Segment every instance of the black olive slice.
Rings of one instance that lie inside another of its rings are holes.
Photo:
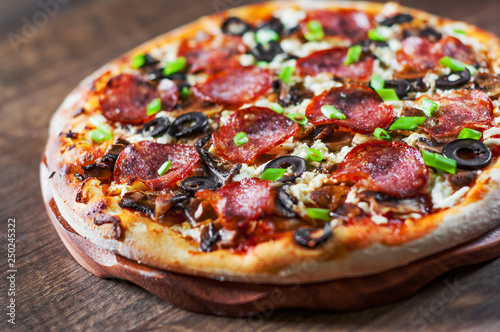
[[[293,236],[295,243],[305,248],[314,249],[328,240],[332,236],[333,232],[332,226],[331,226],[330,222],[325,222],[325,223],[322,229],[323,233],[320,237],[313,237],[310,235],[314,232],[320,232],[321,228],[308,227],[304,228],[299,228],[295,231]]]
[[[266,165],[265,169],[273,168],[280,169],[286,169],[290,167],[292,168],[292,174],[284,176],[278,181],[282,181],[280,182],[292,181],[301,176],[305,172],[307,167],[306,162],[303,158],[296,156],[284,156],[273,160]]]
[[[459,88],[465,85],[470,81],[471,77],[470,71],[467,69],[459,72],[455,72],[451,74],[441,77],[436,80],[436,86],[439,88],[444,90],[449,89],[454,89]]]
[[[483,142],[471,139],[461,139],[450,142],[444,146],[443,151],[444,156],[456,160],[458,168],[467,169],[476,169],[483,168],[490,164],[492,157],[491,151]]]
[[[254,48],[251,51],[255,58],[259,61],[271,62],[274,58],[275,56],[279,54],[284,53],[283,49],[280,47],[279,43],[275,41],[272,41],[268,43],[263,45],[264,44],[259,44]]]
[[[157,68],[147,74],[147,79],[153,81],[161,80],[162,79],[167,78],[171,80],[178,81],[187,81],[186,74],[182,72],[177,72],[167,76],[164,75],[164,68]]]
[[[274,17],[260,25],[256,28],[256,31],[263,29],[268,30],[272,30],[279,34],[284,30],[284,26],[280,19]]]
[[[432,42],[436,42],[440,40],[442,38],[442,34],[431,27],[427,27],[420,32],[420,37],[422,37],[426,38],[430,41]]]
[[[145,124],[140,130],[141,135],[145,137],[158,137],[164,135],[168,131],[170,124],[170,122],[168,118],[164,117],[158,117]]]
[[[398,97],[401,99],[407,96],[407,95],[410,90],[410,86],[411,88],[410,82],[409,82],[405,80],[388,80],[386,81],[385,82],[385,87],[388,88],[394,89]]]
[[[194,177],[186,178],[181,182],[181,186],[188,194],[193,195],[198,191],[203,189],[214,190],[218,188],[218,185],[216,181],[211,178],[207,177],[196,176]]]
[[[417,92],[424,92],[428,90],[429,90],[430,86],[429,85],[425,80],[424,78],[418,78],[420,79],[416,79],[411,86],[411,90]]]
[[[144,57],[145,61],[143,67],[153,66],[159,63],[159,61],[157,60],[149,54],[145,54]]]
[[[171,135],[178,138],[202,132],[207,128],[209,124],[209,120],[207,116],[203,113],[199,112],[192,112],[184,114],[179,117],[171,124],[169,132]]]
[[[408,14],[397,14],[397,15],[390,17],[384,20],[379,24],[381,25],[388,26],[392,26],[396,24],[400,24],[408,22],[410,22],[413,20],[413,16]]]
[[[247,23],[239,18],[235,17],[228,17],[223,23],[221,28],[223,33],[232,35],[241,36],[245,33],[251,30],[251,26]]]

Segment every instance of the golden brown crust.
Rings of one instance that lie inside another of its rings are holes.
[[[323,246],[315,250],[304,249],[294,244],[291,232],[278,240],[262,243],[245,253],[234,253],[228,250],[219,250],[208,253],[199,253],[197,243],[160,224],[152,222],[149,218],[118,207],[118,197],[102,197],[98,194],[90,192],[82,193],[81,182],[70,176],[74,170],[61,155],[60,151],[64,146],[64,139],[59,135],[73,118],[74,112],[83,106],[83,100],[91,90],[93,81],[107,71],[114,72],[134,54],[145,52],[163,44],[193,36],[199,31],[218,27],[223,16],[237,16],[251,20],[267,17],[275,10],[284,6],[322,7],[341,7],[358,8],[376,14],[381,10],[382,4],[357,2],[353,3],[323,2],[318,3],[302,2],[275,2],[232,9],[224,13],[201,18],[197,21],[158,37],[140,46],[95,72],[83,81],[66,99],[54,115],[50,127],[50,135],[45,154],[49,170],[57,173],[50,181],[54,198],[63,216],[77,232],[99,246],[144,264],[162,269],[220,279],[283,284],[313,282],[374,273],[399,266],[470,240],[495,227],[499,222],[496,216],[500,215],[500,162],[483,172],[462,203],[452,208],[420,219],[415,223],[407,223],[401,231],[405,234],[396,236],[387,228],[380,227],[369,234],[360,234],[351,228],[339,227],[335,229],[333,238]],[[500,42],[496,37],[475,27],[470,26],[470,35],[477,40],[488,45],[496,65],[500,68]],[[112,223],[95,226],[93,219],[100,211],[120,217],[121,237],[115,240]],[[417,10],[405,8],[404,10],[417,17],[438,19],[442,22],[452,22]],[[76,149],[74,153],[91,159],[92,151],[83,151]],[[84,198],[87,204],[79,203],[74,199],[79,191]],[[79,115],[78,122],[88,121],[87,115]]]

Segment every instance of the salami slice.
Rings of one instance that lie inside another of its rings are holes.
[[[189,72],[193,73],[195,72],[202,71],[210,74],[218,72],[225,69],[239,65],[239,60],[237,56],[246,52],[246,46],[242,41],[241,37],[229,35],[223,35],[221,36],[212,36],[204,40],[198,42],[191,46],[188,40],[184,40],[179,47],[178,55],[186,57],[187,63],[189,66]]]
[[[105,117],[112,121],[134,124],[138,124],[145,123],[153,118],[147,115],[147,105],[153,100],[157,98],[161,99],[162,110],[171,110],[175,105],[178,99],[178,91],[175,84],[162,84],[162,89],[158,89],[143,79],[139,76],[127,74],[121,74],[111,78],[100,96],[100,106]]]
[[[428,175],[428,169],[423,160],[421,153],[416,149],[401,142],[372,141],[357,146],[347,154],[337,171],[331,177],[339,182],[355,182],[368,189],[378,191],[402,198],[407,197],[412,197],[422,193],[427,189]]]
[[[205,82],[196,84],[193,88],[193,92],[200,98],[215,103],[236,108],[244,104],[252,101],[264,94],[271,88],[273,81],[273,77],[270,71],[256,67],[250,66],[248,67],[237,67],[220,72],[208,78]]]
[[[371,78],[373,71],[373,65],[374,61],[372,57],[364,57],[361,61],[348,65],[343,65],[349,48],[337,47],[331,49],[318,51],[306,57],[298,59],[297,66],[299,74],[304,76],[308,75],[312,76],[322,72],[331,73],[336,77],[340,77],[349,79],[368,80]]]
[[[367,87],[359,85],[348,85],[326,91],[312,99],[306,110],[306,115],[312,124],[317,125],[327,123],[336,123],[341,126],[346,127],[357,133],[372,133],[377,127],[384,128],[393,120],[393,111],[391,106],[383,104],[382,99],[371,89]],[[346,120],[329,119],[322,113],[321,107],[325,105],[332,105],[346,116]]]
[[[354,42],[366,39],[368,31],[374,27],[373,18],[369,16],[364,12],[350,9],[340,9],[336,10],[314,10],[309,12],[305,20],[301,22],[301,27],[304,34],[308,32],[307,22],[314,20],[316,20],[320,22],[326,35],[342,37]]]
[[[283,142],[296,133],[298,129],[298,124],[292,120],[267,108],[259,107],[251,107],[237,111],[232,115],[228,122],[213,134],[213,143],[218,155],[230,162],[237,163],[250,163],[258,156],[270,150]],[[248,138],[248,142],[238,146],[234,141],[235,136],[241,132],[245,133]]]
[[[271,196],[271,188],[268,181],[259,179],[243,179],[242,181],[229,184],[222,187],[214,191],[206,190],[198,191],[195,196],[207,200],[215,210],[219,217],[223,226],[227,229],[231,230],[238,229],[245,226],[248,222],[257,219],[263,212]]]
[[[117,183],[122,184],[132,179],[136,179],[142,182],[152,190],[160,190],[170,185],[179,180],[183,179],[199,160],[199,156],[195,147],[181,144],[161,144],[149,141],[143,141],[136,144],[130,145],[121,152],[116,162],[114,173],[114,178]],[[161,176],[157,172],[166,161],[171,161],[171,166],[165,174]]]
[[[403,39],[402,45],[402,49],[396,53],[397,60],[404,68],[400,76],[411,77],[419,77],[424,75],[427,71],[432,69],[439,65],[439,61],[442,57],[447,56],[469,64],[475,64],[476,60],[473,51],[456,38],[448,36],[435,43],[431,43],[428,39],[414,36]]]
[[[416,100],[417,105],[422,98],[428,98],[438,103],[439,107],[437,111],[423,123],[424,130],[433,136],[438,137],[453,135],[459,132],[466,127],[472,127],[481,125],[490,124],[494,117],[493,112],[494,107],[490,98],[483,92],[479,90],[465,90],[455,92],[450,95],[442,97],[436,96],[423,96]]]

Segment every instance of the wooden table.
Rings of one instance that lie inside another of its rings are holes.
[[[5,312],[7,290],[6,271],[2,278],[0,330],[13,327],[18,330],[152,330],[160,328],[171,331],[198,330],[282,331],[303,330],[457,330],[500,331],[500,260],[454,271],[433,282],[415,296],[400,302],[368,310],[344,313],[286,310],[244,319],[215,317],[191,313],[168,304],[133,285],[119,281],[101,280],[80,267],[65,249],[46,215],[39,188],[38,167],[52,113],[77,83],[97,68],[138,44],[175,27],[232,5],[250,3],[242,0],[152,0],[146,1],[118,0],[100,1],[67,0],[39,1],[58,5],[44,9],[36,0],[0,0],[0,201],[1,231],[0,246],[4,258],[7,253],[7,222],[10,217],[16,219],[16,326],[9,324]],[[424,0],[416,1],[406,0],[402,3],[455,19],[469,21],[500,36],[500,2],[496,0]],[[29,29],[27,22],[37,24]]]

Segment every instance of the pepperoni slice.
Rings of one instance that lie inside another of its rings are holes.
[[[494,117],[493,112],[494,107],[490,98],[483,92],[479,90],[464,90],[455,92],[450,95],[442,97],[436,96],[423,96],[416,100],[417,104],[421,98],[428,98],[438,103],[439,107],[437,111],[423,123],[424,130],[433,136],[440,137],[455,134],[465,127],[472,127],[480,125],[490,124]]]
[[[337,10],[314,10],[309,12],[305,20],[301,22],[301,27],[304,34],[308,32],[307,24],[309,21],[316,20],[320,22],[326,35],[339,36],[350,40],[354,42],[366,39],[368,31],[374,27],[373,19],[364,12],[348,9],[339,9]]]
[[[210,74],[218,72],[225,69],[239,65],[239,59],[235,56],[246,53],[246,46],[242,41],[241,37],[229,35],[223,35],[221,36],[212,36],[191,46],[189,40],[184,40],[179,47],[178,55],[186,57],[189,68],[189,72],[193,73],[194,72],[203,71]]]
[[[340,182],[355,182],[370,190],[380,191],[400,198],[407,197],[412,197],[422,193],[426,190],[428,179],[428,169],[423,160],[421,153],[416,149],[401,142],[372,141],[357,146],[348,153],[336,172],[332,174],[332,178]]]
[[[149,141],[143,141],[129,146],[128,146],[120,153],[115,165],[114,176],[116,182],[120,184],[124,183],[132,179],[136,179],[141,181],[152,190],[160,190],[185,177],[198,161],[199,156],[196,150],[193,146],[178,144],[161,144]],[[164,175],[160,176],[157,172],[166,161],[171,161],[171,165],[168,171]]]
[[[346,66],[344,63],[349,48],[339,47],[315,52],[307,57],[298,59],[297,62],[297,66],[299,74],[304,76],[308,75],[312,76],[324,72],[331,73],[336,77],[363,80],[367,80],[371,78],[373,71],[373,66],[374,60],[370,57],[365,57],[360,61]]]
[[[217,213],[223,226],[228,230],[238,229],[244,226],[250,221],[257,219],[263,212],[271,196],[271,188],[268,181],[259,179],[244,179],[239,182],[234,182],[224,186],[214,191],[206,190],[198,191],[195,196],[207,200]]]
[[[273,80],[273,76],[270,71],[252,66],[247,67],[237,67],[220,72],[208,78],[205,82],[196,84],[192,90],[198,97],[211,102],[235,108],[252,101],[256,99],[268,91],[272,86]]]
[[[367,87],[359,85],[349,85],[329,90],[324,92],[320,95],[313,98],[306,110],[306,115],[312,124],[317,125],[327,123],[335,123],[348,128],[355,132],[364,134],[373,132],[377,127],[384,128],[393,120],[393,113],[392,106],[382,104],[383,100],[371,89]],[[321,111],[321,107],[325,105],[332,105],[346,116],[345,120],[328,119]]]
[[[178,91],[176,86],[172,81],[172,84],[160,84],[158,89],[140,77],[141,76],[126,74],[121,74],[110,79],[100,96],[100,106],[105,117],[109,120],[119,122],[134,124],[140,124],[151,120],[152,116],[147,116],[147,104],[157,98],[161,98],[162,110],[169,110],[174,107],[178,99]]]
[[[213,134],[213,144],[218,155],[230,162],[237,163],[247,163],[252,162],[255,158],[280,144],[295,134],[298,130],[298,124],[292,120],[267,108],[259,107],[253,107],[243,109],[238,111],[232,115],[228,122]],[[233,139],[239,132],[244,132],[248,137],[248,142],[237,146]]]
[[[402,48],[396,54],[397,61],[405,68],[399,75],[410,78],[423,76],[427,71],[432,69],[439,65],[439,61],[442,57],[447,56],[464,62],[470,64],[476,63],[474,52],[471,49],[456,38],[448,36],[433,44],[428,39],[414,36],[403,39]]]

